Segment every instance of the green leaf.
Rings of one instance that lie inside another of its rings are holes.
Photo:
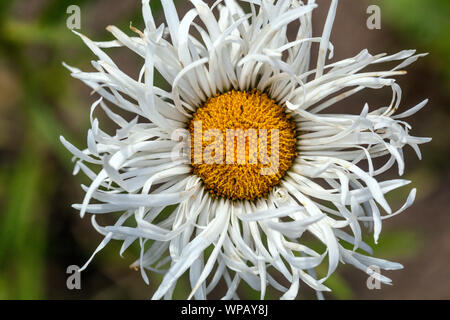
[[[395,231],[385,231],[381,234],[378,245],[371,245],[374,249],[374,255],[382,258],[391,259],[401,259],[413,257],[417,255],[422,247],[424,242],[421,235],[417,232],[412,230],[397,230]]]
[[[11,174],[6,192],[7,199],[0,224],[0,265],[2,265],[0,277],[4,279],[0,286],[7,287],[8,298],[21,299],[34,299],[42,297],[43,285],[46,220],[44,216],[40,216],[40,203],[43,199],[42,186],[44,179],[42,172],[42,160],[37,149],[30,144],[28,149],[24,150],[22,155]]]

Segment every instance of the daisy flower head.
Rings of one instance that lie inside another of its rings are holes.
[[[365,49],[353,57],[332,64],[333,46],[329,39],[339,1],[332,0],[321,37],[312,37],[311,14],[317,6],[314,0],[219,0],[210,5],[201,0],[190,0],[191,7],[182,18],[178,14],[173,0],[161,0],[166,23],[156,26],[148,0],[141,0],[145,30],[132,29],[130,36],[113,26],[106,28],[116,39],[112,41],[97,42],[78,34],[97,57],[92,63],[95,72],[85,72],[66,65],[72,75],[93,89],[100,97],[91,107],[91,127],[87,135],[87,148],[81,151],[61,137],[62,143],[75,155],[75,173],[81,171],[92,180],[81,204],[73,205],[81,214],[90,213],[93,227],[105,237],[82,270],[86,267],[95,255],[113,239],[123,241],[121,254],[135,241],[141,246],[140,256],[133,264],[148,284],[148,271],[163,273],[162,281],[153,295],[154,299],[171,299],[177,280],[188,272],[191,288],[189,298],[206,299],[221,280],[225,286],[224,299],[238,298],[237,289],[242,281],[265,296],[267,285],[275,288],[283,299],[297,298],[300,285],[304,284],[316,290],[319,298],[327,290],[326,281],[340,263],[352,265],[383,283],[391,283],[390,279],[373,270],[372,265],[381,270],[401,269],[402,265],[371,256],[372,250],[362,239],[364,231],[372,232],[376,243],[382,228],[382,221],[403,211],[413,203],[417,190],[412,190],[401,208],[394,211],[385,199],[386,193],[410,183],[403,179],[383,180],[378,176],[394,166],[402,176],[405,166],[402,148],[409,144],[421,158],[418,145],[431,140],[409,135],[410,126],[402,119],[412,115],[426,105],[427,100],[401,113],[401,89],[393,77],[405,74],[404,68],[422,56],[413,50],[405,50],[393,55],[371,54]],[[382,106],[370,106],[362,101],[358,114],[340,114],[332,109],[336,103],[365,89],[379,89],[392,88],[392,98]],[[142,58],[142,68],[138,78],[134,79],[121,71],[104,49],[126,47]],[[93,112],[101,108],[117,128],[112,136],[102,130]],[[99,225],[95,216],[108,214],[118,218],[113,225]],[[171,85],[169,90],[158,87],[155,80],[157,72]],[[287,28],[296,22],[295,39],[288,39]],[[311,238],[321,243],[323,251],[308,247]],[[314,270],[324,264],[328,271],[321,279]],[[387,61],[395,66],[385,71],[366,71],[381,68]],[[132,120],[127,120],[116,112],[121,109],[131,115]],[[314,66],[309,62],[314,55],[318,59]]]

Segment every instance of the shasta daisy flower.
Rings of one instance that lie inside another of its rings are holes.
[[[136,36],[129,36],[112,25],[107,28],[117,40],[104,42],[95,42],[79,34],[98,59],[92,62],[95,72],[86,72],[67,66],[74,77],[83,81],[101,97],[91,107],[91,127],[87,136],[87,149],[81,151],[61,137],[62,142],[76,157],[75,173],[81,170],[92,180],[82,203],[73,206],[83,215],[92,213],[92,225],[105,237],[91,258],[113,239],[124,241],[121,254],[136,240],[141,246],[140,258],[131,266],[139,269],[148,284],[147,270],[163,273],[164,277],[153,297],[170,299],[178,279],[188,271],[192,290],[189,298],[205,299],[222,278],[228,288],[224,299],[237,298],[236,290],[242,280],[265,296],[267,284],[280,291],[283,299],[295,299],[301,282],[320,292],[331,290],[323,284],[341,263],[351,264],[386,284],[391,280],[373,271],[372,264],[383,270],[401,269],[401,264],[371,257],[371,248],[362,241],[363,227],[372,231],[376,243],[381,232],[382,221],[403,211],[413,203],[417,191],[413,189],[402,207],[393,212],[384,195],[410,182],[399,179],[384,181],[376,177],[396,165],[400,176],[404,171],[403,147],[410,145],[421,158],[418,145],[430,141],[409,135],[410,126],[402,120],[424,107],[427,100],[400,114],[401,89],[392,77],[405,74],[404,68],[422,56],[409,49],[393,55],[372,55],[366,50],[351,58],[328,64],[326,59],[333,56],[333,46],[329,40],[338,2],[332,0],[322,37],[312,37],[311,17],[316,1],[282,0],[243,0],[245,11],[236,0],[218,0],[211,6],[200,0],[191,0],[192,8],[180,19],[172,0],[161,0],[167,24],[155,25],[148,0],[142,0],[145,29],[141,31],[131,27]],[[370,106],[362,101],[360,114],[328,113],[334,104],[366,88],[379,89],[392,88],[392,99],[383,106]],[[103,49],[125,46],[144,59],[138,80],[123,73]],[[118,127],[112,136],[101,130],[94,112],[99,106]],[[102,226],[96,222],[96,215],[121,213],[114,225]],[[318,252],[306,245],[305,234],[310,234],[323,244],[324,251]],[[171,85],[168,91],[154,85],[156,71]],[[295,39],[287,39],[287,26],[294,22],[300,22]],[[314,269],[323,263],[328,266],[328,273],[319,280]],[[317,64],[310,68],[313,43],[318,43]],[[387,62],[395,63],[395,67],[386,71],[369,71]],[[124,110],[134,117],[129,121],[114,112],[111,106]],[[378,167],[372,162],[376,157],[383,160]]]

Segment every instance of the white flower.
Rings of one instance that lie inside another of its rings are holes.
[[[170,299],[178,278],[188,270],[192,291],[190,298],[205,299],[222,278],[229,287],[224,299],[237,298],[236,291],[241,279],[264,296],[268,284],[282,292],[283,299],[295,299],[302,281],[316,290],[320,299],[322,291],[331,290],[323,284],[341,263],[351,264],[385,283],[391,280],[367,267],[375,265],[384,270],[401,269],[401,264],[370,257],[372,250],[362,239],[362,225],[373,230],[375,243],[379,237],[383,220],[402,212],[413,203],[416,191],[412,190],[404,205],[394,212],[385,199],[385,193],[410,183],[401,179],[382,181],[375,178],[397,164],[399,176],[404,172],[403,146],[410,145],[421,157],[418,145],[431,139],[409,136],[410,125],[400,119],[410,116],[422,108],[427,100],[398,115],[402,90],[392,77],[405,74],[402,70],[421,56],[411,49],[392,55],[372,55],[365,49],[354,57],[330,64],[325,61],[333,56],[333,47],[329,40],[338,0],[332,0],[322,37],[312,38],[311,15],[316,5],[314,0],[304,3],[298,0],[243,0],[249,9],[247,14],[235,0],[216,1],[212,7],[199,0],[191,0],[192,7],[180,21],[173,0],[161,0],[168,26],[156,26],[147,0],[141,3],[146,30],[142,32],[132,27],[137,36],[130,37],[112,25],[107,28],[115,37],[115,41],[95,42],[78,34],[99,60],[91,62],[96,72],[86,72],[67,66],[74,77],[83,81],[102,97],[91,108],[91,127],[87,136],[87,149],[79,150],[63,138],[62,142],[76,157],[75,173],[81,170],[92,180],[83,202],[74,206],[82,215],[92,213],[92,225],[105,237],[93,256],[112,239],[123,240],[121,254],[136,240],[141,246],[140,258],[131,266],[139,269],[148,284],[146,270],[164,273],[164,279],[152,297]],[[238,165],[192,165],[189,152],[174,158],[174,151],[190,145],[177,139],[180,129],[189,129],[194,117],[223,126],[239,127],[235,121],[273,121],[287,125],[281,132],[280,168],[285,164],[287,170],[268,182],[250,170],[250,163],[236,169]],[[392,88],[392,99],[387,105],[376,107],[362,103],[361,113],[357,115],[326,113],[334,104],[366,88],[379,89],[384,87]],[[139,79],[133,79],[121,71],[103,49],[126,46],[144,59]],[[118,127],[113,136],[102,131],[93,113],[98,105]],[[96,221],[96,214],[122,213],[113,226],[100,226]],[[305,245],[303,233],[309,233],[324,245],[324,251],[318,253]],[[154,86],[155,70],[172,86],[169,92]],[[386,62],[397,62],[397,66],[387,71],[364,71],[367,66],[377,66]],[[241,104],[242,113],[232,117],[224,108],[226,102]],[[289,41],[286,27],[295,20],[300,22],[296,38]],[[324,278],[318,280],[314,269],[328,259],[328,272]],[[316,66],[310,69],[311,47],[314,42],[320,44]],[[135,116],[130,122],[110,109],[111,104]],[[379,168],[372,163],[375,157],[385,160]],[[291,284],[286,288],[278,282],[282,276]],[[202,114],[198,108],[207,105],[212,108]],[[177,205],[173,212],[163,209],[170,205]],[[276,117],[272,108],[283,108]],[[345,249],[344,243],[352,244],[353,250]],[[295,123],[295,130],[285,129]],[[357,248],[370,254],[363,256]],[[290,146],[295,153],[287,155]]]

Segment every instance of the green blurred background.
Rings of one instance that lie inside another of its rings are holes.
[[[0,299],[145,299],[150,297],[162,277],[150,274],[150,286],[145,285],[139,273],[127,268],[137,256],[137,248],[133,247],[122,258],[118,255],[120,244],[113,242],[99,254],[82,276],[82,290],[68,290],[66,286],[66,268],[70,265],[83,265],[102,238],[91,228],[89,216],[81,220],[70,204],[80,202],[83,196],[79,184],[88,182],[81,175],[73,177],[71,157],[58,141],[61,134],[81,149],[85,146],[90,104],[97,99],[87,87],[72,78],[61,65],[62,61],[85,70],[91,70],[90,61],[94,56],[66,26],[67,6],[75,4],[81,7],[81,32],[96,40],[113,39],[104,28],[112,23],[128,33],[130,20],[137,29],[143,27],[138,0],[69,1],[65,0],[1,0],[0,5]],[[341,0],[332,37],[336,50],[336,59],[350,57],[367,47],[371,53],[392,52],[413,48],[431,54],[408,68],[408,76],[398,79],[404,91],[403,107],[410,107],[429,97],[431,102],[421,113],[408,120],[413,126],[413,135],[433,137],[433,142],[422,147],[424,158],[420,163],[410,149],[405,152],[407,163],[406,178],[413,180],[413,186],[419,189],[415,205],[400,216],[386,221],[379,245],[374,249],[377,256],[396,260],[405,265],[405,270],[387,273],[393,280],[395,286],[382,286],[382,290],[367,290],[365,274],[345,266],[326,283],[335,291],[325,297],[333,299],[450,299],[449,171],[448,167],[449,151],[450,23],[450,1],[446,0]],[[108,52],[129,75],[136,77],[143,61],[125,49],[116,49]],[[357,112],[367,100],[365,94],[373,96],[370,101],[383,103],[390,98],[389,92],[367,91],[362,95],[346,100],[341,107]],[[382,30],[367,30],[367,6],[375,3],[381,7]],[[319,8],[314,14],[315,33],[320,35],[330,0],[318,0]],[[400,206],[408,193],[408,188],[388,195],[396,207]],[[177,288],[175,298],[185,298],[188,289],[185,278]],[[162,21],[160,2],[152,0],[151,4],[158,23]],[[240,291],[243,298],[257,298],[258,294],[243,286]],[[182,13],[191,6],[186,1],[180,0],[175,3]],[[300,298],[314,298],[311,290],[303,286]],[[394,177],[397,171],[393,168],[386,178]],[[269,290],[267,297],[274,298],[278,294]]]

